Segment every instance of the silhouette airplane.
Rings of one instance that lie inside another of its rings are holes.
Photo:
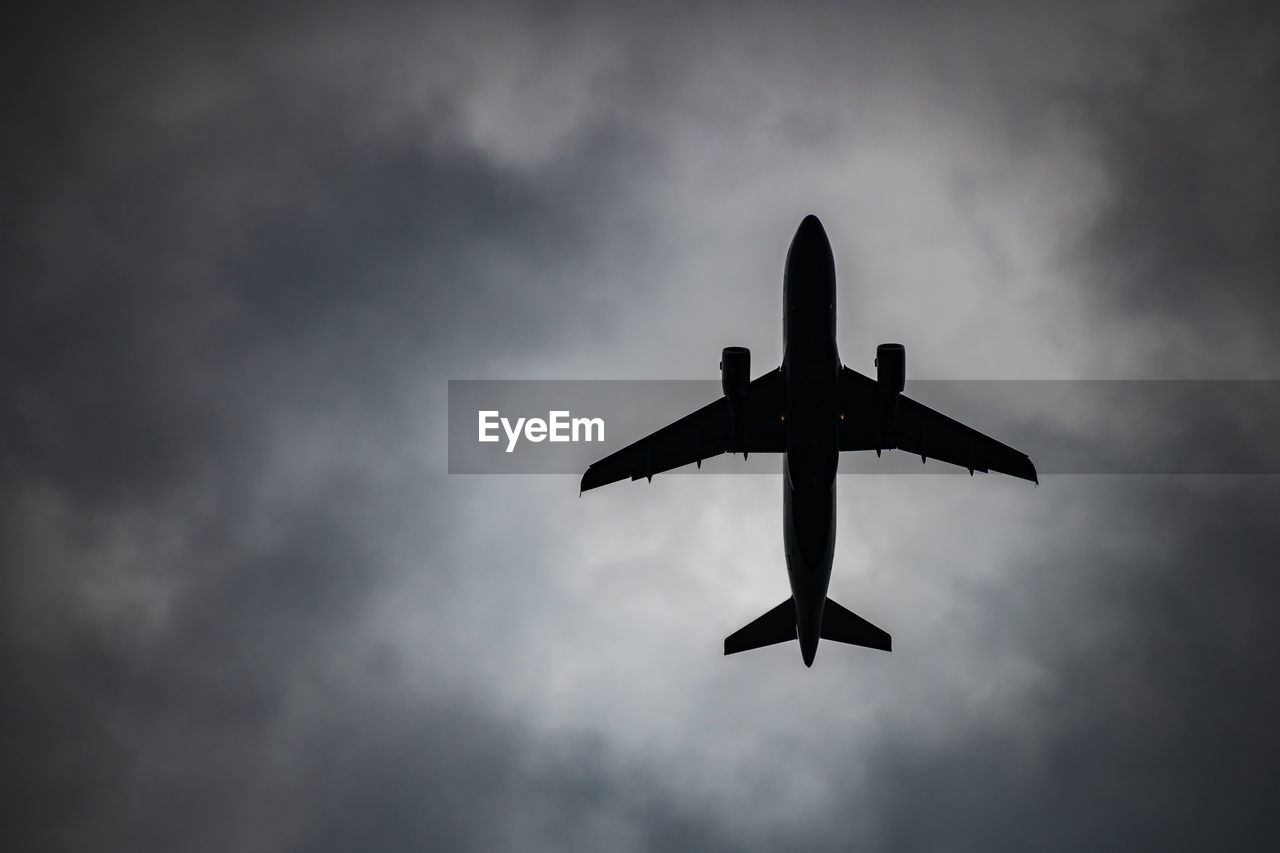
[[[798,638],[804,665],[812,666],[819,638],[890,651],[890,635],[827,597],[835,542],[835,479],[840,451],[897,449],[978,471],[993,471],[1039,482],[1029,456],[902,395],[905,384],[905,347],[893,342],[878,346],[875,380],[842,365],[837,351],[834,260],[827,236],[819,220],[811,214],[800,223],[787,254],[784,276],[784,354],[781,366],[750,382],[750,350],[740,347],[725,347],[721,362],[723,397],[588,467],[581,480],[582,492],[627,478],[635,480],[727,452],[784,453],[784,545],[792,596],[724,640],[726,655]]]

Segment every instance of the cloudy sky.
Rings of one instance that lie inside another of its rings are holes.
[[[807,671],[793,645],[722,658],[721,638],[786,597],[778,476],[664,477],[578,496],[576,477],[447,475],[447,380],[492,378],[713,378],[721,346],[748,345],[761,371],[780,358],[780,274],[789,237],[807,212],[823,218],[837,259],[842,358],[865,372],[880,340],[907,344],[910,379],[1277,379],[1280,18],[1265,4],[899,3],[479,4],[468,12],[381,2],[42,7],[4,26],[3,228],[0,232],[0,640],[6,850],[616,850],[1261,848],[1280,831],[1276,604],[1280,481],[1264,476],[1054,476],[1036,488],[1005,477],[842,477],[832,596],[895,635],[891,656],[827,643]],[[1062,411],[1062,424],[1087,438],[1088,413]],[[1022,433],[1000,437],[1036,456]]]

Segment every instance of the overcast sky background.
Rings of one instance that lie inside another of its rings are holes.
[[[892,655],[825,643],[808,671],[793,644],[723,659],[721,638],[786,597],[779,477],[666,477],[578,496],[576,478],[447,475],[446,380],[469,378],[714,378],[722,346],[749,345],[757,372],[779,361],[782,258],[803,214],[822,218],[836,254],[843,361],[868,372],[877,342],[903,341],[915,378],[1279,378],[1280,186],[1280,20],[1268,4],[1060,3],[508,4],[463,11],[377,2],[41,8],[5,25],[0,316],[0,625],[3,847],[15,850],[614,850],[1262,848],[1279,833],[1277,482],[1275,477],[1045,477],[1040,487],[1001,477],[842,477],[832,597],[894,634]],[[1064,424],[1084,430],[1091,413],[1061,412]]]

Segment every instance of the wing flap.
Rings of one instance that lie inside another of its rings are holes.
[[[637,480],[718,455],[729,449],[734,427],[728,398],[722,397],[589,466],[581,481],[581,490],[585,491],[625,479]],[[782,452],[785,448],[784,424],[782,418],[785,402],[784,378],[780,370],[776,369],[750,382],[745,409],[747,452]]]
[[[841,400],[844,417],[841,423],[841,450],[869,450],[900,449],[914,455],[946,462],[974,471],[1002,473],[1038,483],[1035,467],[1026,454],[903,395],[891,396],[882,392],[874,380],[846,367],[841,372]]]

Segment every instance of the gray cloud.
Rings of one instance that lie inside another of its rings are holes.
[[[1122,40],[1131,65],[1125,73],[1082,85],[1076,94],[1080,116],[1090,124],[1113,187],[1111,202],[1098,219],[1083,250],[1097,273],[1091,277],[1104,310],[1158,317],[1164,339],[1156,354],[1169,372],[1184,375],[1242,371],[1269,378],[1275,356],[1268,318],[1274,311],[1272,283],[1277,265],[1277,211],[1275,186],[1280,167],[1268,140],[1276,134],[1276,112],[1270,108],[1279,53],[1275,12],[1264,4],[1243,4],[1228,11],[1202,6],[1175,9],[1152,21],[1147,31]]]
[[[0,334],[0,565],[8,847],[87,849],[743,849],[881,847],[1255,846],[1273,834],[1274,739],[1272,478],[1055,478],[1031,493],[994,478],[844,478],[834,596],[895,632],[892,657],[824,647],[812,672],[787,648],[724,661],[718,639],[783,596],[775,478],[678,477],[577,500],[569,478],[444,477],[445,379],[711,374],[720,345],[749,342],[762,366],[775,356],[780,258],[799,215],[817,209],[837,247],[846,362],[859,367],[879,336],[908,338],[917,375],[1197,375],[1269,375],[1274,242],[1273,20],[1160,3],[1114,12],[918,5],[896,12],[809,7],[639,13],[542,5],[465,15],[390,5],[360,8],[42,13],[4,35],[14,121],[5,141]]]
[[[1275,829],[1263,803],[1272,795],[1277,756],[1267,733],[1279,699],[1266,672],[1277,638],[1263,602],[1274,599],[1275,577],[1263,556],[1275,546],[1266,519],[1275,495],[1270,479],[1198,478],[1138,478],[1113,484],[1105,495],[1081,481],[1056,480],[1048,484],[1103,502],[1085,523],[1091,527],[1106,520],[1127,526],[1128,543],[1079,543],[1069,523],[1051,531],[1011,574],[990,611],[992,646],[1014,644],[1043,667],[1045,678],[1036,689],[940,747],[899,740],[879,749],[869,773],[876,780],[866,812],[876,820],[874,846],[932,848],[960,838],[964,847],[1020,846],[1063,850],[1096,843],[1127,847],[1249,846]]]

